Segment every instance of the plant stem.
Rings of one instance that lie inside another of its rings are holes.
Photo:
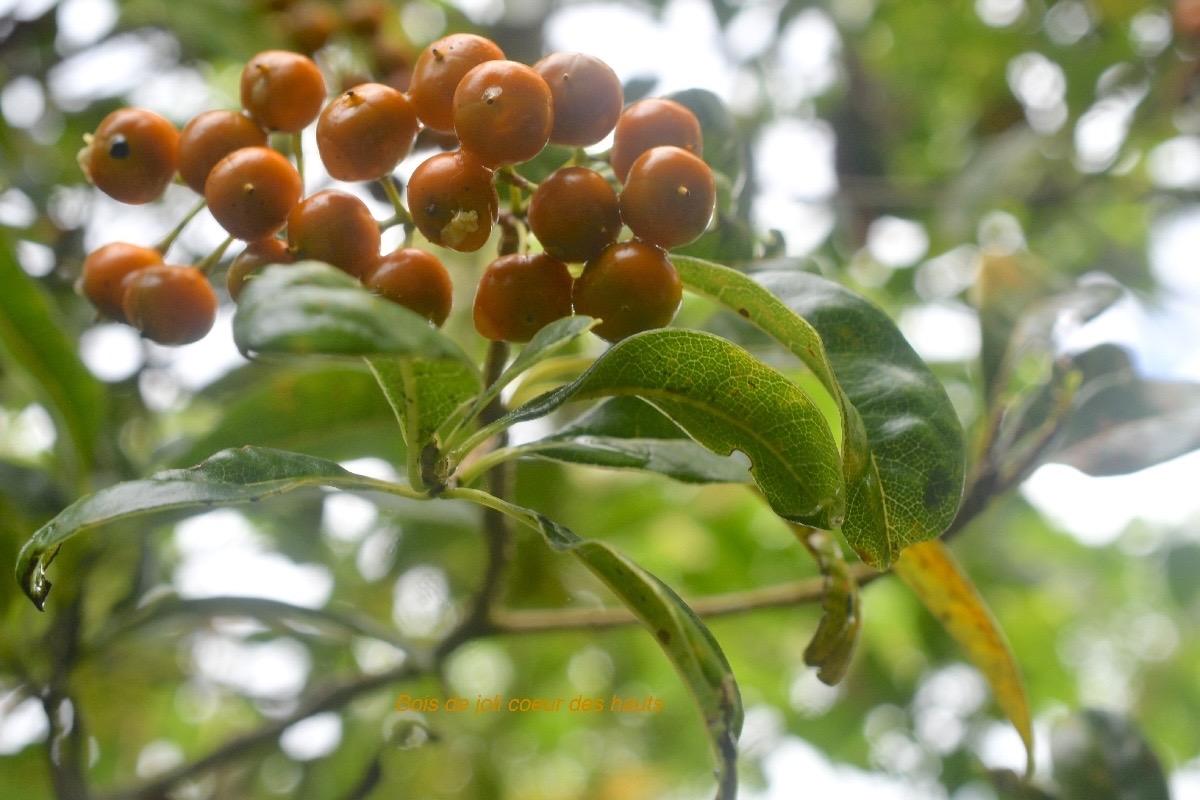
[[[395,213],[395,219],[397,223],[404,225],[407,231],[415,225],[409,212],[405,206],[394,181],[390,175],[379,178],[379,182],[392,205]]]
[[[500,610],[494,612],[491,622],[493,633],[510,635],[605,629],[642,624],[626,607],[607,607],[594,609]],[[753,611],[822,602],[826,589],[824,576],[800,581],[742,591],[688,599],[687,603],[699,617],[706,619],[748,613]],[[860,563],[849,565],[848,572],[860,587],[886,574]]]
[[[482,526],[486,542],[487,558],[483,579],[472,600],[470,609],[460,625],[439,644],[437,651],[439,658],[449,654],[464,641],[479,632],[489,629],[493,606],[500,601],[513,549],[513,538],[507,510],[485,505],[482,512]],[[511,463],[501,462],[494,465],[486,474],[487,494],[502,502],[506,502],[512,491],[513,476]],[[501,376],[509,356],[509,345],[504,342],[493,342],[489,345],[484,368],[485,384],[489,387],[495,385]],[[500,398],[496,396],[480,413],[480,421],[486,426],[503,416],[506,410]],[[507,441],[507,431],[502,431],[496,434],[493,447],[497,450],[503,449]]]
[[[538,184],[534,183],[518,173],[511,167],[503,167],[495,172],[496,178],[524,191],[531,194],[538,188]]]
[[[209,275],[215,265],[219,263],[224,254],[230,245],[235,241],[234,237],[229,236],[216,248],[212,252],[194,266],[204,275]]]
[[[154,245],[153,249],[157,250],[165,255],[186,227],[206,206],[206,201],[202,198],[184,217],[164,238]]]
[[[459,484],[469,486],[481,475],[503,463],[519,457],[522,453],[519,447],[495,447],[482,456],[470,462],[457,473]]]
[[[305,173],[302,132],[297,131],[291,134],[290,139],[290,143],[296,166],[296,169],[300,177],[303,192]]]

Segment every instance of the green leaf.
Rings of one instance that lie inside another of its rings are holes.
[[[965,473],[965,449],[961,422],[942,385],[907,342],[893,321],[880,308],[840,285],[816,275],[797,272],[773,272],[756,275],[755,279],[819,331],[838,383],[861,416],[882,491],[889,545],[894,556],[903,547],[939,536],[954,519],[961,499]],[[863,497],[870,488],[860,483],[848,498],[848,507],[863,512],[864,517],[848,512],[844,532],[850,542],[872,534],[878,524],[873,498]]]
[[[651,405],[635,396],[621,396],[605,400],[553,435],[515,448],[518,453],[562,462],[618,469],[637,469],[660,473],[682,482],[699,483],[728,483],[745,482],[750,479],[745,463],[733,457],[719,456],[689,437],[683,429]]]
[[[1060,721],[1051,731],[1051,750],[1054,780],[1058,784],[1062,800],[1169,800],[1170,794],[1161,763],[1142,735],[1129,719],[1114,712],[1095,709],[1085,709]]]
[[[309,261],[292,265],[268,267],[254,280],[248,283],[240,299],[233,326],[235,342],[241,351],[262,354],[316,354],[354,356],[389,354],[434,360],[458,361],[474,368],[473,362],[455,343],[414,312],[364,290],[354,278],[328,265]]]
[[[1200,448],[1200,383],[1146,380],[1137,375],[1127,353],[1114,345],[1101,345],[1075,357],[1072,366],[1082,374],[1082,386],[1061,433],[1045,460],[1071,465],[1089,475],[1102,476],[1128,474],[1174,458]]]
[[[537,519],[540,530],[553,549],[573,555],[609,588],[655,638],[689,690],[705,722],[711,746],[718,761],[718,800],[735,800],[737,786],[736,745],[743,721],[743,710],[739,691],[731,668],[721,648],[707,627],[678,594],[660,580],[601,542],[583,539],[568,529],[542,516],[529,513]]]
[[[240,349],[260,353],[311,353],[370,356],[368,362],[400,423],[408,450],[408,476],[415,487],[428,482],[420,465],[435,431],[482,389],[482,379],[473,361],[453,342],[416,313],[364,291],[354,278],[319,262],[304,262],[293,265],[266,269],[243,293],[234,322],[234,337]]]
[[[988,680],[998,705],[1015,727],[1025,746],[1027,758],[1027,775],[1033,771],[1033,733],[1028,699],[1020,670],[1003,633],[983,598],[946,546],[939,539],[908,547],[893,566],[894,571],[910,588]]]
[[[568,402],[620,395],[637,395],[654,404],[703,445],[723,456],[739,450],[750,459],[750,472],[773,509],[783,518],[825,529],[839,526],[844,510],[840,457],[827,423],[809,397],[785,377],[726,340],[706,333],[675,329],[660,329],[637,334],[611,347],[578,380],[512,411],[496,423],[497,429],[544,416]]]
[[[672,258],[685,284],[721,303],[768,334],[803,361],[839,405],[846,486],[846,518],[842,532],[858,556],[874,567],[887,567],[904,547],[942,534],[958,510],[966,468],[961,425],[943,387],[908,344],[898,328],[879,308],[838,284],[806,272],[786,271],[759,272],[753,279],[727,267],[695,259]]]
[[[482,387],[480,375],[473,365],[451,360],[431,360],[416,358],[380,356],[366,359],[398,420],[408,448],[409,477],[414,486],[422,486],[436,479],[431,475],[420,476],[417,471],[417,462],[433,443],[435,431],[449,420],[455,418],[478,393]]]
[[[104,423],[106,394],[103,386],[79,360],[74,343],[64,333],[64,326],[55,318],[50,305],[34,282],[18,265],[10,237],[0,229],[0,331],[0,342],[17,363],[35,379],[48,401],[49,410],[60,424],[73,448],[81,473],[86,473],[93,460],[97,443]]]
[[[361,365],[325,362],[282,365],[250,364],[227,379],[205,389],[199,398],[219,409],[220,416],[214,427],[194,440],[169,444],[158,457],[161,464],[173,466],[192,465],[218,450],[247,444],[300,451],[337,460],[373,454],[393,461],[403,458],[402,439],[397,434],[394,414],[372,374]]]
[[[379,490],[385,486],[378,481],[351,473],[334,462],[301,454],[264,448],[245,447],[219,452],[194,468],[162,471],[146,479],[119,483],[78,500],[37,531],[20,551],[16,569],[18,582],[38,608],[43,608],[51,586],[44,572],[64,541],[80,533],[110,523],[159,511],[255,501],[307,486],[324,486],[352,490]]]
[[[883,311],[835,283],[807,273],[784,271],[760,272],[754,281],[738,271],[695,259],[675,256],[673,260],[687,286],[721,303],[760,328],[799,358],[813,373],[838,404],[841,419],[844,480],[846,484],[846,517],[842,531],[848,543],[865,562],[883,569],[909,544],[938,536],[951,523],[961,497],[965,465],[961,426],[944,390]]]

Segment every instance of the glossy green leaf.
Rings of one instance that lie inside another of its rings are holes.
[[[811,400],[787,378],[726,340],[706,333],[675,329],[660,329],[632,336],[611,347],[576,381],[518,408],[497,423],[498,428],[547,415],[567,402],[623,395],[637,395],[657,406],[699,442],[720,455],[740,451],[749,457],[751,474],[774,510],[784,518],[816,527],[831,528],[839,526],[845,509],[840,459],[830,428]]]
[[[942,385],[906,341],[893,321],[880,308],[840,285],[813,274],[797,272],[771,272],[756,274],[755,279],[819,331],[836,380],[862,418],[882,496],[888,553],[893,559],[903,547],[939,536],[952,522],[961,499],[965,472],[964,440],[959,418]],[[847,519],[842,531],[856,551],[863,552],[857,542],[877,540],[881,520],[872,476],[865,478],[849,489]]]
[[[620,469],[637,469],[660,473],[683,482],[698,483],[728,483],[750,481],[746,463],[734,457],[717,455],[688,436],[684,430],[650,404],[634,396],[621,396],[605,400],[553,435],[515,448],[518,453],[569,463]]]
[[[428,321],[407,309],[364,290],[354,278],[330,266],[317,262],[302,262],[292,265],[268,267],[254,280],[248,283],[240,299],[233,326],[235,343],[244,352],[263,354],[313,354],[357,356],[388,354],[433,360],[458,361],[473,367],[472,362],[457,344],[430,325]]]
[[[806,365],[838,403],[841,418],[844,479],[846,483],[846,517],[842,531],[848,543],[864,561],[881,569],[892,562],[904,546],[938,536],[950,524],[960,501],[965,470],[962,432],[955,412],[940,383],[910,347],[892,321],[874,305],[836,284],[809,273],[776,271],[758,273],[754,280],[735,270],[690,258],[673,258],[686,285],[724,305],[772,336]]]
[[[15,574],[26,593],[39,608],[43,607],[51,585],[45,575],[45,570],[66,540],[82,532],[117,521],[170,509],[199,508],[255,501],[308,486],[325,486],[353,490],[379,490],[381,482],[349,472],[334,462],[301,454],[264,448],[245,447],[219,452],[193,468],[162,471],[146,479],[119,483],[78,500],[37,531],[20,551]]]
[[[304,452],[337,460],[372,455],[395,461],[402,458],[404,450],[394,415],[371,372],[360,365],[327,362],[274,365],[253,364],[243,368],[248,374],[233,376],[203,390],[199,396],[217,409],[219,416],[211,430],[191,440],[169,444],[159,456],[159,462],[171,466],[193,465],[216,451],[248,444]]]
[[[535,515],[541,531],[552,548],[574,556],[611,589],[620,600],[655,638],[689,690],[705,722],[711,746],[718,761],[718,800],[735,800],[737,785],[737,739],[741,731],[743,711],[740,695],[732,670],[721,648],[707,627],[674,590],[602,542],[583,539],[568,529],[540,515]]]
[[[92,462],[105,417],[105,390],[79,359],[74,344],[64,333],[64,326],[55,319],[49,304],[36,285],[17,263],[10,237],[0,228],[0,333],[0,343],[16,362],[33,377],[45,395],[49,409],[61,426],[64,441],[69,439],[81,468],[85,471]]]
[[[893,566],[894,571],[913,591],[925,606],[963,650],[988,681],[998,705],[1016,729],[1026,747],[1028,775],[1033,770],[1033,732],[1028,698],[1021,673],[1007,640],[983,598],[946,546],[939,539],[907,547]]]
[[[1170,800],[1170,793],[1161,763],[1140,732],[1131,720],[1114,712],[1096,709],[1084,709],[1058,722],[1051,731],[1051,752],[1054,779],[1059,788],[1061,800]]]

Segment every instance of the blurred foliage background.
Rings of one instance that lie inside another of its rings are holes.
[[[385,475],[399,458],[391,413],[368,373],[346,364],[246,364],[229,343],[228,314],[204,343],[169,352],[95,319],[72,288],[86,251],[115,238],[151,245],[193,204],[181,186],[150,207],[122,208],[87,187],[73,159],[85,133],[121,104],[149,106],[181,125],[201,109],[236,106],[236,78],[246,57],[273,46],[313,51],[332,76],[371,74],[399,83],[421,46],[451,28],[482,31],[527,63],[552,48],[587,50],[611,61],[634,95],[685,90],[693,80],[728,104],[721,228],[693,251],[729,263],[801,261],[883,305],[941,376],[970,432],[1001,432],[1024,476],[1020,445],[1038,438],[1068,372],[1085,387],[1073,427],[1035,455],[1097,475],[1137,472],[1200,445],[1194,346],[1200,175],[1199,14],[1196,3],[1141,0],[674,0],[626,5],[539,0],[345,1],[0,0],[0,564],[11,565],[28,535],[81,493],[247,443],[303,450]],[[171,798],[686,798],[710,792],[709,755],[695,711],[658,648],[639,630],[574,631],[482,639],[456,653],[443,681],[391,682],[281,731],[270,728],[331,686],[402,666],[407,643],[431,641],[449,628],[473,587],[482,559],[475,515],[454,505],[390,503],[312,492],[244,509],[109,528],[62,552],[54,601],[39,614],[11,580],[0,581],[0,787],[5,798],[154,797],[132,787],[214,753],[222,766],[179,783]],[[1004,493],[953,541],[955,551],[995,611],[1025,673],[1039,734],[1039,786],[1059,797],[1112,797],[1155,772],[1152,755],[1112,756],[1140,733],[1170,776],[1175,798],[1200,797],[1200,530],[1194,503],[1176,515],[1152,513],[1160,498],[1195,496],[1175,471],[1106,491],[1140,492],[1147,516],[1096,531],[1062,521],[1087,494]],[[1021,768],[1020,743],[990,702],[987,686],[900,582],[884,578],[867,588],[865,633],[853,670],[838,688],[823,687],[801,661],[818,609],[783,607],[712,620],[746,697],[741,769],[747,799],[847,791],[853,796],[975,799],[1042,796],[988,771]],[[520,465],[521,500],[618,547],[689,597],[795,581],[815,572],[787,529],[742,487],[707,487],[542,463]],[[417,715],[394,711],[398,696],[658,697],[660,713]],[[531,610],[603,600],[601,588],[538,543],[522,540],[506,603]],[[176,244],[173,261],[201,259],[222,237],[203,216]],[[1111,779],[1087,790],[1070,769],[1095,757]],[[1123,286],[1107,324],[1069,333]],[[729,319],[711,326],[755,343]],[[704,322],[708,309],[687,305],[684,320]],[[471,281],[461,280],[457,308],[469,307]],[[172,598],[240,598],[172,606]],[[465,276],[480,265],[469,256],[453,266]]]

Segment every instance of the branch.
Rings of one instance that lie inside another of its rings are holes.
[[[494,612],[489,634],[524,634],[578,630],[599,630],[639,624],[637,618],[624,607],[571,610],[507,610]],[[823,601],[825,593],[825,578],[819,577],[801,581],[737,592],[714,595],[687,600],[688,604],[697,615],[705,619],[741,614],[764,609],[785,607]],[[886,574],[860,563],[849,565],[849,572],[860,587]]]
[[[462,622],[437,646],[436,657],[440,660],[466,641],[490,630],[493,608],[500,599],[513,550],[513,539],[510,522],[506,515],[494,508],[484,507],[482,511],[482,522],[487,548],[487,563],[481,584],[471,601],[470,609]],[[503,372],[509,356],[509,345],[497,341],[490,344],[484,369],[486,385],[490,387],[496,384]],[[512,489],[512,462],[496,464],[487,474],[487,491],[494,497],[505,499],[510,496]],[[504,415],[506,408],[498,396],[480,413],[480,427],[485,427]],[[494,437],[492,449],[503,448],[507,442],[507,431],[502,431]]]
[[[358,697],[394,683],[423,674],[428,670],[426,659],[414,658],[401,665],[385,672],[360,677],[355,680],[319,692],[305,701],[290,715],[266,723],[255,730],[229,740],[206,756],[166,772],[140,786],[102,796],[99,800],[157,800],[181,782],[245,757],[248,752],[273,744],[285,729],[313,715],[342,707]]]

